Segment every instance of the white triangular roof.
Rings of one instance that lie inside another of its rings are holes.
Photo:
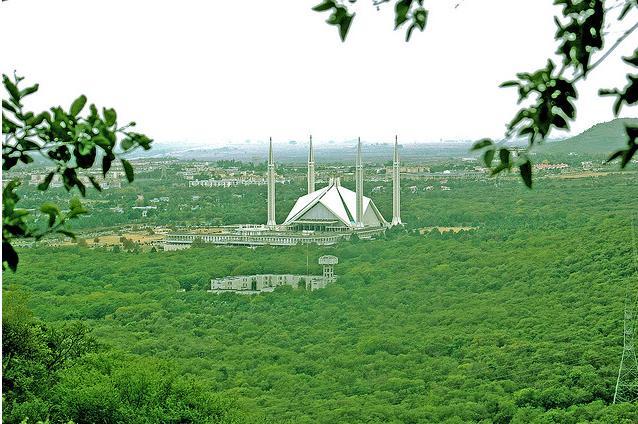
[[[338,181],[333,181],[328,186],[298,198],[295,204],[284,222],[284,225],[292,223],[297,220],[316,205],[320,204],[333,214],[339,221],[348,226],[354,226],[356,214],[356,193],[340,185]],[[369,215],[368,210],[370,208],[373,214],[379,220],[379,224],[384,225],[385,221],[370,198],[363,196],[363,204],[364,216]]]

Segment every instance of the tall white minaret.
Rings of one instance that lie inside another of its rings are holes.
[[[267,227],[274,228],[276,224],[275,215],[275,167],[273,153],[272,138],[270,138],[269,147],[268,166],[267,181],[268,189],[267,196],[268,206],[268,210]]]
[[[363,170],[362,163],[361,146],[361,142],[360,138],[358,139],[357,154],[355,168],[356,192],[356,206],[355,227],[363,227]]]
[[[313,146],[312,141],[312,135],[310,135],[309,146],[308,160],[307,181],[307,193],[311,193],[315,191],[315,163]]]
[[[392,176],[393,188],[393,215],[391,223],[391,226],[402,225],[400,214],[400,163],[398,149],[398,139],[396,135],[395,137],[394,153],[393,162]]]

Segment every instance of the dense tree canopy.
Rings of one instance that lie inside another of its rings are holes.
[[[622,345],[623,302],[626,290],[636,281],[626,229],[632,212],[638,210],[635,174],[628,172],[608,176],[565,179],[557,175],[537,179],[538,190],[529,191],[517,179],[485,180],[450,180],[451,191],[404,193],[404,210],[409,232],[388,232],[386,240],[345,243],[332,247],[257,248],[202,247],[178,252],[128,252],[77,247],[20,249],[24,267],[6,278],[4,293],[28,293],[28,307],[52,329],[82,321],[104,349],[69,361],[46,390],[33,388],[25,397],[10,397],[11,417],[51,417],[76,420],[102,414],[112,423],[134,410],[157,417],[194,417],[196,412],[239,420],[301,423],[426,422],[635,422],[638,418],[636,404],[611,405]],[[205,293],[211,277],[253,273],[306,273],[306,254],[310,255],[311,273],[321,272],[316,258],[327,253],[339,256],[338,282],[321,291],[286,288],[255,297]],[[180,376],[169,406],[158,405],[159,392],[172,372]],[[459,233],[417,232],[420,225],[462,225],[475,229]],[[247,197],[233,206],[236,213],[259,208],[264,199]],[[119,382],[132,381],[131,390],[146,388],[133,396]],[[195,399],[189,406],[182,403],[184,396]]]

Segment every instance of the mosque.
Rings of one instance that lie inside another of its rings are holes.
[[[386,221],[377,208],[372,199],[363,195],[363,184],[364,180],[360,140],[358,141],[355,171],[355,192],[342,186],[339,177],[331,178],[326,186],[316,190],[315,177],[315,159],[311,136],[309,146],[307,172],[307,194],[298,198],[283,223],[277,224],[275,214],[275,164],[271,139],[269,145],[267,180],[267,221],[265,225],[247,224],[222,227],[221,232],[200,234],[194,233],[174,233],[167,235],[164,241],[164,250],[178,250],[188,248],[197,238],[206,243],[225,245],[278,245],[282,246],[312,243],[323,245],[330,245],[349,238],[354,234],[363,239],[370,238],[383,233],[387,228],[402,224],[400,213],[400,164],[397,139],[395,137],[392,174],[393,215],[390,222]]]

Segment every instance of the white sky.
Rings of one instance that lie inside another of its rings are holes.
[[[5,74],[14,70],[42,86],[31,106],[69,105],[78,94],[85,93],[91,102],[116,108],[121,119],[138,121],[138,129],[161,142],[219,144],[249,140],[305,140],[311,131],[316,140],[341,140],[361,136],[363,140],[389,141],[396,132],[403,141],[431,141],[502,136],[506,123],[517,112],[515,89],[498,89],[499,82],[514,78],[515,72],[539,69],[555,48],[552,0],[466,0],[456,9],[457,0],[426,0],[431,13],[425,33],[415,32],[410,43],[404,43],[404,29],[394,32],[391,4],[377,11],[368,0],[357,1],[356,14],[347,41],[341,44],[336,28],[325,23],[328,14],[310,11],[319,0],[238,1],[150,0],[10,0],[0,5],[0,27],[3,31],[0,67]],[[610,99],[597,97],[598,87],[624,86],[627,68],[618,57],[630,54],[638,43],[635,33],[579,87],[578,118],[571,131],[579,132],[600,121],[612,119]],[[636,108],[624,110],[623,116],[636,116]]]

